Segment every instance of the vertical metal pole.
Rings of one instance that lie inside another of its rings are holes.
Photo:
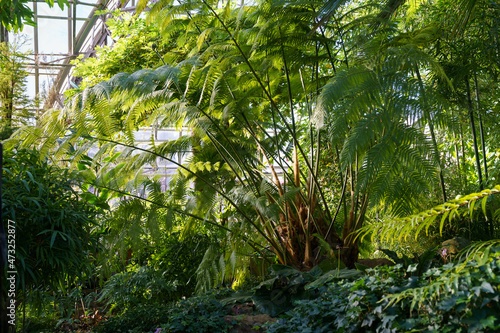
[[[68,16],[67,22],[68,24],[68,56],[72,54],[73,52],[73,40],[72,35],[73,37],[72,26],[72,10],[71,5],[72,7],[72,1],[69,1],[68,4],[68,10],[67,8]]]
[[[72,40],[73,45],[72,49],[73,55],[75,55],[76,41],[76,30],[77,14],[77,10],[78,0],[73,0],[72,4],[73,6],[73,17]]]

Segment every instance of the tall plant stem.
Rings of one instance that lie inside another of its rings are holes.
[[[459,122],[459,130],[461,149],[461,164],[462,166],[461,170],[463,171],[461,178],[462,181],[464,185],[467,183],[467,175],[465,174],[466,166],[465,148],[465,144],[463,134],[462,124],[463,123]]]
[[[477,171],[479,184],[479,187],[482,192],[483,188],[483,183],[481,166],[478,147],[476,131],[475,127],[473,107],[472,102],[471,92],[468,75],[467,77],[466,75],[465,80],[467,95],[468,105],[469,111],[469,115],[472,132],[473,138],[473,144],[476,162]]]
[[[480,104],[479,87],[477,78],[477,74],[478,73],[474,72],[474,79],[476,99],[477,107],[477,111],[479,123],[481,141],[481,145],[483,157],[483,163],[485,175],[485,182],[488,182],[488,172],[487,161],[486,146],[483,125],[482,116],[482,112]],[[494,236],[494,228],[493,223],[491,219],[487,219],[486,223],[488,224],[489,232],[490,230],[490,235]]]
[[[345,204],[344,206],[345,201],[344,199],[347,185],[348,179],[348,171],[346,171],[345,180],[343,183],[343,185],[341,193],[341,197],[337,206],[336,212],[335,213],[334,218],[328,229],[326,234],[325,235],[324,237],[326,240],[334,228],[334,223],[337,216],[342,206],[345,208]]]
[[[441,190],[442,194],[443,202],[447,202],[447,198],[446,191],[443,174],[441,158],[439,152],[435,135],[433,121],[430,114],[429,108],[426,101],[427,101],[424,87],[422,79],[419,70],[418,65],[415,65],[415,69],[419,85],[421,91],[424,109],[424,113],[427,121],[429,125],[430,132],[434,150],[434,155],[435,159],[438,164],[439,168],[439,177]]]
[[[485,175],[485,179],[487,182],[489,177],[488,174],[487,160],[486,147],[485,138],[484,133],[482,117],[482,111],[480,105],[479,84],[478,86],[477,74],[478,73],[474,72],[474,76],[475,90],[476,96],[477,110],[479,123],[481,142],[482,151],[483,155],[483,163]]]
[[[455,142],[454,146],[456,158],[457,172],[460,176],[461,169],[460,164],[460,158],[458,144],[456,143]],[[455,135],[455,140],[459,139],[458,138],[457,139]]]
[[[344,183],[342,172],[340,166],[341,166],[340,159],[340,155],[339,150],[337,144],[335,147],[337,158],[338,163],[339,167],[339,174],[341,183]],[[343,207],[344,221],[347,221],[347,206],[345,198],[345,194],[341,196],[343,197],[341,201]],[[346,180],[345,182],[347,182],[348,177],[348,173],[346,172],[345,178]],[[342,192],[343,193],[345,193],[345,187]]]

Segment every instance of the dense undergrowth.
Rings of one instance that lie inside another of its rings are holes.
[[[252,329],[268,332],[398,332],[406,331],[423,332],[492,332],[500,330],[499,305],[500,289],[500,248],[492,247],[486,254],[473,260],[444,264],[433,259],[429,269],[419,275],[416,264],[388,266],[383,266],[372,269],[360,267],[362,271],[350,270],[333,270],[326,272],[301,272],[278,264],[270,269],[272,277],[251,290],[235,291],[229,288],[218,288],[201,295],[194,296],[174,302],[167,302],[160,299],[138,301],[119,314],[106,317],[88,331],[99,333],[124,332],[230,332],[239,319],[259,313],[270,314],[278,320]],[[253,311],[238,316],[234,308],[237,303],[253,304]],[[68,325],[61,325],[61,331],[68,331]],[[38,328],[40,332],[52,332],[51,328],[45,331]]]

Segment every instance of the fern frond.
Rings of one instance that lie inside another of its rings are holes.
[[[447,202],[443,204],[413,215],[402,218],[394,219],[390,221],[376,222],[362,228],[360,235],[363,237],[369,234],[373,236],[377,235],[384,239],[393,241],[397,239],[399,241],[406,238],[410,235],[414,233],[416,239],[424,228],[428,230],[431,225],[436,225],[438,220],[440,232],[442,232],[444,222],[449,214],[451,219],[458,209],[469,204],[471,212],[474,208],[474,204],[478,200],[500,192],[500,186],[495,186],[494,188],[485,190],[479,193],[473,193]],[[436,218],[441,215],[441,219]]]

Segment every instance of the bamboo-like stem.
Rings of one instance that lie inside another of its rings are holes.
[[[483,163],[485,175],[485,179],[487,182],[489,177],[488,175],[487,156],[486,151],[486,147],[484,131],[482,117],[482,111],[481,107],[479,91],[479,87],[477,78],[477,74],[478,73],[474,72],[474,77],[475,89],[476,97],[477,109],[479,124],[480,131],[481,145],[483,156]]]
[[[471,127],[473,139],[473,144],[476,163],[477,172],[479,184],[479,187],[482,192],[483,188],[483,183],[481,166],[478,147],[477,140],[473,110],[471,92],[468,75],[465,78],[466,89],[469,112],[469,116]]]

